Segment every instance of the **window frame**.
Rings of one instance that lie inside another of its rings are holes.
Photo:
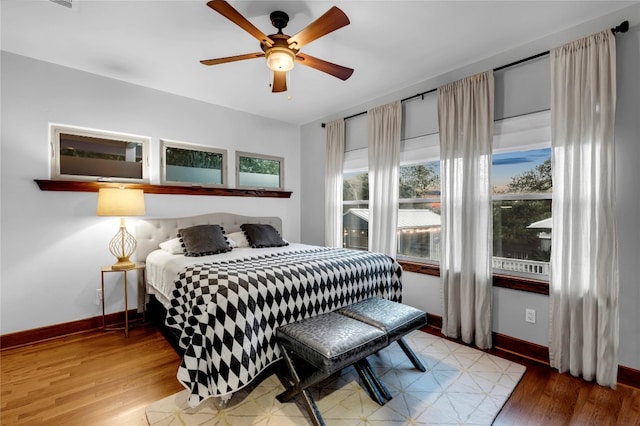
[[[228,188],[228,153],[226,149],[212,147],[193,144],[166,139],[160,139],[160,151],[161,167],[160,174],[161,184],[165,185],[182,186],[196,186],[218,188]],[[222,155],[222,163],[221,175],[222,183],[218,184],[217,183],[197,182],[179,181],[167,180],[166,171],[167,173],[166,148],[174,148],[199,152],[207,152]]]
[[[49,123],[51,154],[50,173],[51,179],[82,181],[107,181],[131,183],[149,183],[150,170],[149,169],[149,155],[151,142],[151,138],[145,136],[74,126],[55,123]],[[142,146],[141,164],[142,178],[135,178],[116,176],[90,175],[66,174],[61,172],[61,161],[60,156],[61,152],[60,137],[62,134],[120,142],[136,143]]]
[[[545,295],[549,295],[549,281],[522,277],[511,275],[506,275],[497,273],[492,270],[492,286],[499,287]],[[397,259],[397,261],[402,267],[404,272],[409,272],[440,277],[440,268],[439,264],[423,262],[416,262],[408,260]]]
[[[241,151],[236,151],[235,162],[235,166],[236,188],[241,189],[250,189],[273,190],[284,190],[285,186],[285,161],[284,157],[281,157],[263,154],[252,153]],[[244,185],[240,185],[240,159],[241,157],[258,159],[271,161],[275,161],[279,163],[279,187],[268,187]]]

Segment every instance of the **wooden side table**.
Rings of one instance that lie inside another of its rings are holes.
[[[102,300],[102,324],[104,330],[124,330],[125,336],[128,337],[129,331],[128,308],[128,299],[127,276],[127,271],[139,270],[145,268],[145,262],[136,262],[135,265],[127,269],[113,269],[112,266],[103,266],[101,269],[101,278]],[[105,302],[104,281],[105,273],[110,273],[112,272],[119,272],[123,273],[124,289],[125,326],[123,327],[106,327],[105,320]]]

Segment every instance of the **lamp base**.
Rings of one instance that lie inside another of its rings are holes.
[[[119,230],[110,242],[109,247],[110,252],[119,260],[110,267],[114,270],[123,270],[132,269],[136,266],[134,262],[130,261],[130,257],[135,251],[137,244],[135,239],[131,234],[127,232],[124,220],[122,217]]]
[[[114,270],[124,270],[133,269],[136,265],[134,262],[130,261],[128,257],[124,258],[119,258],[117,262],[115,264],[111,265],[111,269]]]

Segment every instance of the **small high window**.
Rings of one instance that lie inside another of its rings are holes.
[[[242,152],[236,152],[236,177],[237,187],[242,189],[255,188],[277,190],[284,190],[284,158],[265,155]]]
[[[51,124],[50,128],[52,149],[52,169],[51,174],[53,179],[86,180],[111,180],[121,182],[136,182],[143,183],[149,181],[148,162],[148,149],[150,142],[149,138],[133,135],[83,128]]]
[[[161,180],[163,184],[190,185],[196,185],[218,187],[227,187],[227,151],[225,150],[187,144],[165,140],[161,140],[162,164]]]

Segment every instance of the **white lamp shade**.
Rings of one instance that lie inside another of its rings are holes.
[[[110,188],[100,188],[98,193],[97,216],[117,216],[121,217],[128,216],[140,216],[145,214],[144,191],[140,189]]]
[[[291,70],[294,66],[295,55],[288,49],[280,47],[273,47],[267,51],[266,55],[268,68],[274,71],[287,71]]]

